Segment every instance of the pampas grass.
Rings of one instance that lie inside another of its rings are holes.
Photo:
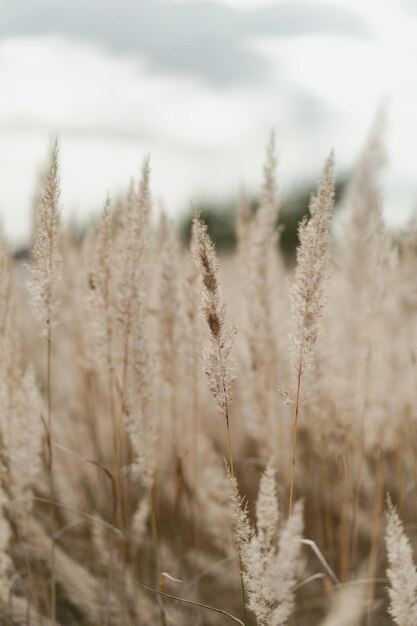
[[[390,603],[389,612],[398,626],[403,626],[416,623],[417,619],[417,571],[413,561],[412,549],[399,517],[390,500],[388,500],[387,527],[385,536],[389,566],[387,570],[387,574],[389,581],[389,591]]]
[[[261,478],[256,506],[256,528],[251,528],[244,511],[242,517],[242,521],[236,525],[242,527],[238,534],[242,553],[242,559],[245,571],[244,576],[245,584],[248,594],[248,606],[255,615],[258,626],[281,626],[286,623],[293,611],[294,603],[294,590],[298,581],[303,525],[302,503],[297,503],[291,516],[286,523],[279,524],[279,507],[273,466],[271,460]],[[236,510],[238,503],[236,494],[233,501]],[[235,515],[239,520],[239,513]]]
[[[235,378],[232,350],[235,337],[235,329],[226,325],[226,309],[218,282],[219,265],[212,242],[208,236],[206,227],[196,214],[193,223],[193,233],[192,237],[194,258],[199,267],[202,285],[202,309],[209,331],[209,343],[204,353],[204,361],[206,374],[209,386],[215,400],[218,412],[225,418],[231,475],[234,476],[234,468],[230,426],[230,407],[232,396],[233,385]]]
[[[191,246],[181,244],[175,223],[164,217],[153,221],[149,157],[120,201],[108,196],[101,212],[78,236],[61,220],[58,146],[54,145],[38,201],[29,266],[13,258],[6,239],[0,235],[0,621],[6,625],[105,626],[216,626],[232,622],[252,626],[388,626],[417,624],[415,550],[417,447],[417,301],[415,285],[417,266],[416,225],[395,237],[385,225],[378,179],[382,161],[381,128],[377,124],[358,159],[340,212],[334,216],[334,155],[327,159],[307,216],[300,224],[296,267],[286,266],[279,252],[280,207],[275,138],[268,143],[257,210],[243,195],[239,202],[236,253],[218,255],[200,216],[194,215]],[[388,505],[386,525],[383,513],[386,492],[397,506]]]
[[[297,265],[291,291],[292,315],[291,350],[294,374],[296,379],[295,392],[291,475],[289,505],[289,513],[291,516],[294,488],[294,480],[298,423],[299,412],[301,400],[301,386],[303,375],[311,366],[313,350],[318,334],[318,323],[324,304],[324,291],[329,269],[329,253],[330,223],[333,211],[334,197],[334,186],[333,177],[334,159],[332,154],[327,160],[316,193],[312,196],[309,207],[311,218],[300,223],[299,230],[300,243],[297,255]]]

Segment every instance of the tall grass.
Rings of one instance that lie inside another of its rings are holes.
[[[153,219],[150,160],[146,157],[139,176],[118,205],[107,197],[103,211],[80,238],[61,222],[59,191],[59,154],[55,143],[39,201],[29,265],[13,259],[3,236],[0,245],[0,624],[88,626],[256,624],[260,626],[414,625],[416,612],[416,573],[412,555],[416,540],[417,408],[417,236],[415,227],[396,239],[384,224],[379,180],[382,161],[380,128],[376,126],[360,155],[340,211],[334,216],[333,155],[327,160],[310,203],[310,215],[300,224],[297,266],[287,270],[278,252],[279,178],[274,137],[268,144],[257,212],[253,213],[243,197],[238,209],[236,252],[219,258],[204,223],[195,215],[191,250],[181,246],[174,222]],[[386,525],[383,510],[387,491],[396,508],[389,504]]]

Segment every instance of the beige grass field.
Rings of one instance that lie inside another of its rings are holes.
[[[310,203],[310,217],[300,225],[297,267],[288,269],[278,254],[279,178],[273,139],[259,168],[259,205],[254,215],[243,200],[238,208],[236,252],[219,259],[196,210],[190,251],[181,244],[173,221],[153,218],[149,159],[120,207],[103,197],[104,211],[80,238],[61,222],[58,145],[54,146],[37,203],[29,263],[13,260],[5,240],[0,243],[0,499],[0,623],[53,626],[202,626],[236,624],[267,626],[358,626],[417,626],[417,573],[412,559],[417,537],[417,228],[411,224],[404,236],[395,239],[383,223],[380,187],[382,151],[376,126],[359,157],[343,200],[344,210],[334,228],[334,157],[330,154]]]

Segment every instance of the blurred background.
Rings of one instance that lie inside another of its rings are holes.
[[[243,0],[0,0],[0,213],[6,233],[15,246],[25,245],[31,225],[31,206],[53,137],[60,137],[63,214],[80,224],[101,207],[108,190],[115,198],[124,193],[132,177],[137,176],[143,156],[151,152],[152,184],[156,205],[175,217],[185,214],[192,202],[227,217],[227,208],[234,207],[242,184],[250,198],[258,192],[265,146],[273,128],[280,156],[279,181],[286,205],[304,203],[327,154],[334,147],[340,189],[351,168],[382,101],[387,107],[386,137],[387,163],[383,186],[387,223],[400,228],[414,211],[417,199],[415,154],[417,143],[417,3],[413,0],[302,0],[281,1]]]

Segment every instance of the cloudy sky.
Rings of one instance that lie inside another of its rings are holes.
[[[59,135],[61,147],[63,200],[65,214],[81,218],[100,208],[108,190],[114,194],[120,193],[138,173],[143,156],[151,152],[154,194],[173,215],[201,197],[227,198],[235,195],[241,183],[253,192],[259,187],[264,149],[271,128],[275,128],[280,155],[279,176],[283,192],[316,177],[329,150],[335,148],[339,172],[347,171],[360,149],[382,99],[389,102],[386,136],[388,159],[384,182],[386,220],[397,226],[417,207],[416,147],[417,143],[417,5],[416,0],[221,0],[0,0],[0,212],[7,234],[16,242],[23,241],[28,232],[31,201],[38,177],[53,138]]]

